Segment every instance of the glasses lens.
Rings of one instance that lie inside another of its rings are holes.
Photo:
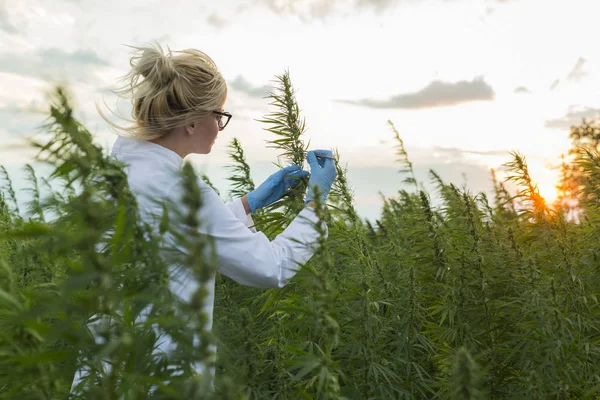
[[[221,119],[221,123],[223,128],[228,124],[230,117],[227,115],[223,115]]]
[[[219,129],[223,129],[224,124],[223,117],[215,112],[215,117],[217,121]]]

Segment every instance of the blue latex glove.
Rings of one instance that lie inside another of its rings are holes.
[[[337,175],[335,160],[324,158],[317,158],[318,155],[333,157],[332,151],[328,150],[316,150],[307,152],[307,161],[310,166],[311,174],[308,185],[309,186],[305,202],[305,206],[310,201],[315,199],[313,191],[313,187],[316,185],[319,190],[321,202],[324,203],[327,197],[331,187]]]
[[[299,165],[293,165],[282,169],[272,175],[256,189],[246,195],[251,213],[258,209],[269,205],[280,199],[285,194],[287,190],[300,182],[300,178],[308,176],[308,171],[303,171]]]

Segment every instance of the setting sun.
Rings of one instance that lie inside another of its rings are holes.
[[[558,195],[557,190],[555,186],[552,182],[541,182],[537,184],[540,195],[545,199],[547,205],[550,205],[557,199]]]
[[[538,188],[540,194],[544,199],[547,205],[552,205],[558,196],[557,186],[560,178],[560,171],[557,167],[560,163],[560,158],[555,158],[556,161],[550,162],[549,163],[548,158],[541,159],[531,158],[527,160],[530,175],[533,182]]]

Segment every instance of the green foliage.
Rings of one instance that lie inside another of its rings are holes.
[[[182,302],[167,290],[168,266],[177,260],[200,284],[213,275],[215,260],[205,260],[202,251],[209,243],[207,238],[198,236],[198,222],[194,218],[201,204],[195,175],[188,166],[181,177],[186,186],[185,209],[187,213],[182,215],[170,204],[164,205],[172,221],[162,221],[160,233],[155,232],[139,218],[135,199],[128,189],[123,165],[104,155],[101,148],[93,144],[89,132],[74,119],[64,91],[58,88],[46,127],[53,135],[47,144],[35,144],[40,150],[39,158],[55,167],[51,178],[64,187],[64,195],[52,194],[40,201],[38,187],[33,183],[30,219],[22,220],[10,212],[3,200],[0,237],[0,263],[2,274],[0,292],[0,398],[39,399],[66,398],[70,392],[77,359],[85,372],[71,393],[71,398],[102,399],[197,398],[207,392],[211,375],[195,376],[189,367],[193,361],[209,367],[214,364],[214,353],[209,346],[213,341],[206,327],[206,316],[202,311],[204,290],[195,294],[190,304]],[[171,336],[177,350],[168,358],[152,351],[163,337],[158,334]],[[175,244],[186,250],[187,257],[162,253]],[[57,216],[51,223],[44,222],[44,211],[50,211]],[[32,182],[36,177],[29,168]],[[201,338],[199,345],[193,337]]]
[[[28,167],[31,199],[27,206],[28,217],[21,217],[9,177],[2,168],[3,188],[0,199],[0,398],[37,399],[67,398],[77,359],[89,371],[70,398],[182,399],[211,398],[209,375],[196,375],[188,367],[195,362],[216,368],[215,397],[226,399],[550,399],[594,399],[600,390],[600,312],[599,301],[600,153],[589,147],[580,153],[573,166],[578,172],[578,218],[568,219],[561,208],[553,208],[541,198],[523,156],[515,153],[506,165],[519,190],[514,196],[494,178],[494,205],[485,196],[443,181],[434,170],[430,174],[440,200],[436,204],[416,179],[401,137],[392,125],[404,182],[411,184],[392,197],[384,197],[381,217],[372,223],[361,219],[355,209],[351,188],[336,151],[338,175],[326,207],[317,206],[319,247],[286,288],[265,290],[243,287],[218,274],[213,332],[205,330],[204,291],[199,288],[191,303],[184,303],[167,291],[168,265],[179,264],[200,285],[212,277],[218,262],[203,252],[212,245],[210,238],[198,234],[197,210],[202,204],[193,169],[185,165],[181,177],[186,189],[182,209],[165,203],[158,233],[141,220],[121,166],[92,143],[90,133],[74,119],[64,92],[58,91],[47,128],[53,138],[46,144],[38,144],[41,158],[55,167],[52,177],[64,187],[41,199],[39,180]],[[304,127],[287,73],[279,77],[280,87],[271,95],[276,111],[264,120],[276,137],[272,143],[289,162],[302,163],[307,146],[301,141]],[[273,238],[297,215],[306,186],[253,216],[258,228]],[[241,197],[255,186],[240,143],[234,139],[231,145],[231,197]],[[152,352],[159,339],[155,327],[172,338],[178,349],[168,358]]]
[[[220,193],[218,189],[214,186],[210,180],[210,178],[205,174],[204,173],[201,177],[202,180],[210,187],[220,196]]]
[[[227,178],[231,183],[230,196],[235,199],[242,197],[256,188],[250,174],[250,168],[247,162],[241,145],[238,139],[234,138],[229,146],[229,155],[233,162],[232,165],[228,166],[229,170],[231,171],[231,175]]]
[[[0,166],[0,171],[2,175],[3,179],[5,183],[2,188],[7,192],[13,205],[12,215],[16,218],[19,218],[19,210],[18,203],[16,199],[16,195],[13,188],[12,183],[8,174],[4,166]],[[6,198],[3,193],[2,203],[5,208],[4,213],[8,216],[11,212],[8,208],[8,204],[6,202]]]

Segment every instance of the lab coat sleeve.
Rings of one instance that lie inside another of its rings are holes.
[[[246,212],[242,202],[241,198],[240,198],[226,204],[235,217],[245,225],[249,229],[253,232],[258,231],[254,227],[254,222],[250,214],[246,214]]]
[[[271,241],[263,232],[251,232],[209,186],[203,182],[199,182],[201,189],[203,204],[199,212],[200,222],[200,232],[211,235],[214,242],[218,264],[218,271],[243,285],[264,288],[285,286],[303,264],[311,258],[316,250],[319,234],[315,228],[318,220],[314,210],[308,207],[301,211],[285,230]],[[328,235],[327,227],[323,221],[324,236]]]

